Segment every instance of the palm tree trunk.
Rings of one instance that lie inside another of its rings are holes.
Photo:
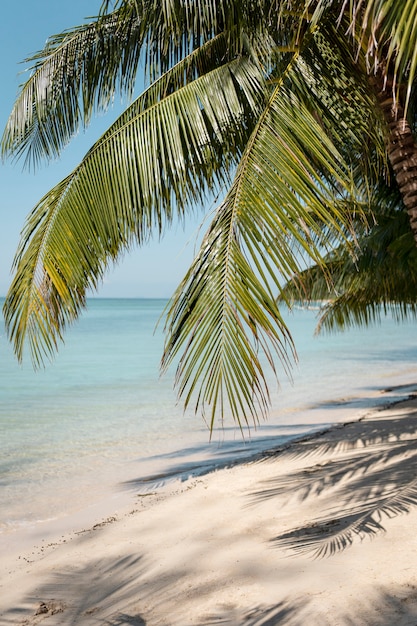
[[[403,108],[399,102],[394,100],[390,86],[384,90],[382,80],[375,80],[376,95],[382,111],[389,128],[389,136],[387,142],[387,149],[388,157],[401,193],[404,204],[408,213],[411,228],[417,246],[417,146],[409,124],[405,117]]]

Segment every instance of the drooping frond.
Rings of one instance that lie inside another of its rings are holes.
[[[47,42],[45,48],[25,61],[33,64],[30,69],[31,75],[23,87],[10,116],[2,140],[3,156],[27,154],[26,159],[28,164],[36,165],[41,158],[57,157],[81,124],[87,125],[94,110],[106,109],[117,91],[126,92],[129,99],[133,94],[143,47],[155,79],[198,47],[188,40],[191,35],[199,41],[199,47],[216,33],[215,22],[209,22],[210,15],[192,11],[194,18],[193,27],[200,31],[197,20],[198,14],[205,27],[200,40],[197,33],[189,30],[191,5],[185,2],[181,8],[173,3],[166,3],[166,11],[161,10],[161,3],[130,1],[122,2],[116,10],[109,14],[102,13],[95,21],[51,37]],[[152,57],[151,48],[164,61],[163,65]],[[157,65],[160,72],[154,71]]]
[[[56,158],[81,125],[87,126],[94,111],[107,109],[117,92],[126,93],[129,101],[133,94],[141,61],[151,84],[189,57],[195,60],[183,69],[183,77],[178,72],[170,75],[171,89],[179,88],[186,80],[195,80],[200,68],[195,59],[204,57],[205,72],[240,56],[247,50],[251,38],[257,41],[259,28],[248,29],[260,15],[249,4],[243,14],[235,3],[229,0],[213,3],[202,2],[145,2],[141,0],[124,0],[110,13],[106,12],[108,3],[104,3],[100,15],[92,22],[51,37],[47,42],[45,48],[25,61],[32,64],[29,77],[16,101],[3,134],[1,147],[3,156],[25,157],[26,164],[36,166],[42,158]],[[210,43],[219,38],[223,39],[222,54],[219,58],[217,42]],[[174,75],[182,82],[173,84]]]
[[[277,352],[286,368],[290,365],[289,351],[295,355],[293,346],[275,301],[269,289],[256,275],[249,263],[241,244],[235,210],[234,202],[230,199],[220,209],[190,270],[174,296],[168,314],[168,336],[163,363],[163,367],[168,367],[185,345],[185,352],[181,357],[176,380],[180,396],[184,396],[185,406],[190,405],[193,394],[197,395],[195,409],[209,415],[208,420],[212,430],[217,412],[223,417],[230,411],[239,425],[258,421],[267,414],[269,395],[262,359],[257,353],[258,349],[264,352],[270,364],[274,367],[273,352]],[[254,223],[252,237],[263,237]]]
[[[2,138],[2,156],[14,155],[18,157],[26,153],[26,164],[35,166],[41,158],[55,158],[81,125],[87,126],[94,110],[105,110],[112,100],[117,89],[127,93],[130,98],[133,93],[143,36],[140,17],[132,10],[130,16],[124,15],[125,20],[120,20],[116,12],[53,37],[48,40],[44,49],[24,61],[33,64],[30,69],[30,77],[23,86],[11,113]]]
[[[18,357],[22,358],[24,341],[27,336],[35,363],[40,364],[44,353],[49,354],[62,334],[65,324],[75,319],[84,301],[86,289],[97,286],[109,263],[133,243],[146,241],[153,231],[161,233],[175,215],[183,215],[186,207],[200,203],[205,194],[227,179],[229,167],[239,152],[239,135],[248,131],[245,125],[245,106],[254,105],[260,86],[249,60],[242,58],[192,82],[165,96],[146,93],[132,105],[92,148],[74,172],[42,199],[28,219],[15,260],[15,276],[4,306],[6,324]],[[50,331],[52,342],[46,337]]]
[[[275,372],[276,356],[287,370],[292,360],[286,355],[295,355],[290,336],[281,316],[274,293],[299,267],[299,261],[294,253],[294,241],[319,263],[320,251],[330,230],[340,231],[340,223],[345,223],[333,202],[335,182],[347,192],[351,183],[349,170],[344,168],[341,158],[312,114],[282,84],[276,87],[241,160],[233,186],[217,213],[192,266],[172,299],[167,316],[167,338],[162,367],[170,365],[184,348],[177,370],[177,385],[187,407],[195,395],[195,409],[209,414],[209,424],[212,429],[217,414],[223,416],[228,409],[239,424],[257,422],[266,415],[269,400],[268,383],[263,372],[263,361],[267,361]],[[307,153],[312,157],[308,163],[303,156]]]

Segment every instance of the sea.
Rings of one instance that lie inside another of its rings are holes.
[[[161,375],[159,367],[163,346],[163,311],[168,301],[161,299],[109,299],[91,298],[85,311],[77,322],[69,328],[56,357],[42,369],[34,371],[29,355],[19,364],[5,335],[4,327],[0,326],[0,533],[10,534],[23,528],[74,514],[99,502],[106,502],[109,510],[118,502],[152,490],[171,481],[179,481],[238,462],[335,424],[357,418],[375,407],[407,397],[417,386],[417,323],[413,321],[398,323],[389,316],[370,328],[356,328],[333,334],[315,335],[318,311],[314,308],[283,311],[295,341],[298,357],[289,380],[284,371],[278,371],[278,382],[270,376],[271,408],[268,419],[254,428],[241,430],[229,420],[217,425],[211,434],[201,415],[184,409],[174,390],[174,370]]]

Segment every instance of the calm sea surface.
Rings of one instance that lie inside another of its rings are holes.
[[[417,380],[417,323],[399,324],[390,319],[366,330],[357,329],[329,336],[313,337],[317,311],[301,310],[287,313],[298,351],[299,363],[294,369],[292,385],[283,375],[279,391],[273,383],[271,419],[244,437],[229,423],[215,432],[210,444],[208,430],[200,417],[188,412],[184,414],[173,389],[173,371],[160,379],[158,368],[163,346],[162,330],[154,330],[166,302],[162,300],[118,299],[91,299],[85,314],[69,331],[56,359],[43,370],[34,372],[28,359],[21,367],[16,361],[0,326],[0,532],[10,531],[23,525],[73,512],[113,491],[138,489],[147,476],[162,481],[167,474],[187,474],[276,445],[304,433],[347,418],[353,418],[371,406],[405,396]],[[392,388],[391,393],[380,393],[387,388]]]

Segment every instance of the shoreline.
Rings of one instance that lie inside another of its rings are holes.
[[[112,624],[180,626],[226,624],[233,626],[273,624],[332,626],[339,624],[415,626],[417,622],[417,540],[413,529],[417,527],[417,385],[408,385],[413,390],[406,399],[389,401],[351,420],[302,436],[274,449],[257,453],[254,458],[232,461],[225,467],[138,493],[120,508],[107,501],[95,524],[80,526],[71,532],[57,528],[58,536],[34,536],[32,547],[20,545],[18,558],[10,552],[2,557],[0,581],[0,623],[35,626],[48,617],[48,626]]]
[[[68,530],[73,520],[82,515],[84,510],[91,510],[90,519],[105,507],[108,500],[128,503],[135,489],[157,486],[171,480],[181,481],[198,474],[203,474],[235,463],[244,462],[270,448],[287,444],[341,422],[348,421],[386,404],[406,398],[409,389],[414,388],[415,370],[397,376],[394,385],[389,387],[379,386],[365,388],[358,394],[344,395],[323,401],[300,403],[297,407],[272,410],[268,420],[241,433],[235,426],[215,430],[211,441],[207,432],[197,431],[189,433],[185,422],[185,442],[178,433],[168,446],[152,452],[148,449],[143,456],[120,457],[117,461],[103,466],[103,458],[95,469],[96,458],[85,457],[86,472],[80,471],[80,464],[71,475],[71,463],[67,462],[55,472],[45,469],[46,481],[20,481],[13,493],[13,482],[4,484],[0,524],[0,553],[4,538],[46,525],[51,526],[56,522],[61,525],[68,519]],[[48,457],[46,449],[39,455]]]
[[[267,422],[245,434],[245,438],[217,440],[213,437],[212,441],[196,441],[194,445],[176,448],[153,457],[140,458],[128,461],[125,471],[112,481],[106,480],[100,486],[100,495],[91,489],[96,477],[91,474],[88,484],[81,485],[82,498],[74,504],[73,499],[80,487],[79,482],[72,485],[66,511],[62,512],[61,508],[56,509],[56,492],[44,491],[38,495],[44,499],[53,515],[38,519],[34,518],[25,520],[0,529],[0,552],[9,551],[13,543],[20,549],[23,544],[28,549],[41,536],[52,536],[53,540],[75,531],[82,524],[92,525],[107,517],[107,512],[129,506],[136,490],[160,490],[176,482],[180,484],[186,480],[238,464],[246,463],[274,449],[285,448],[301,440],[312,437],[351,420],[356,421],[369,412],[406,400],[417,385],[408,378],[400,377],[400,381],[388,387],[375,388],[371,394],[339,398],[305,407],[293,414],[284,413],[281,418],[288,421],[281,425]],[[68,494],[66,483],[59,490]],[[327,420],[320,418],[325,411]],[[58,494],[60,504],[63,496]],[[264,434],[258,436],[263,428]]]
[[[28,364],[21,368],[11,353],[11,346],[6,344],[1,364],[3,391],[0,419],[3,457],[1,470],[2,498],[0,505],[0,554],[3,532],[24,531],[32,523],[77,513],[107,499],[121,498],[119,491],[134,490],[143,475],[163,473],[177,465],[193,472],[205,460],[220,465],[227,457],[252,455],[252,448],[275,446],[278,436],[297,438],[301,433],[352,417],[380,401],[382,387],[417,380],[417,349],[409,339],[414,326],[400,325],[390,318],[370,329],[356,329],[330,337],[313,337],[316,316],[310,311],[297,311],[287,315],[298,347],[299,359],[288,379],[278,371],[278,380],[270,376],[271,409],[267,420],[246,434],[243,444],[239,430],[227,420],[214,432],[210,444],[208,430],[202,419],[176,402],[171,374],[159,379],[160,336],[155,337],[150,330],[160,313],[159,302],[95,303],[72,330],[53,367],[34,373]],[[141,350],[132,350],[132,345],[141,345]]]

